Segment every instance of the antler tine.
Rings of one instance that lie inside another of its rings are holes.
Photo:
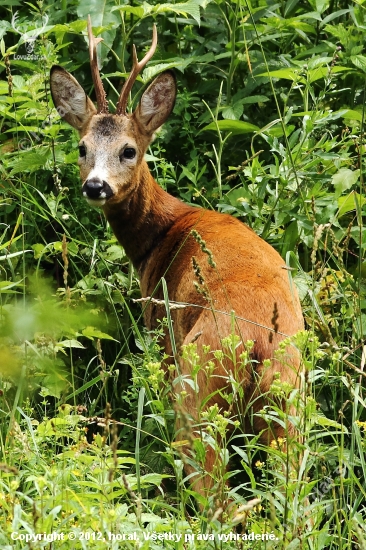
[[[153,33],[152,44],[149,50],[142,60],[139,62],[137,57],[135,45],[133,45],[133,66],[130,74],[123,87],[118,101],[116,110],[116,114],[124,116],[126,114],[126,110],[128,99],[129,94],[138,75],[148,62],[153,56],[155,52],[157,44],[157,31],[155,23],[153,26]]]
[[[104,39],[94,37],[92,30],[91,19],[89,14],[88,17],[88,26],[89,48],[90,63],[91,67],[92,77],[94,85],[97,101],[98,113],[104,114],[108,113],[108,103],[106,97],[106,95],[100,75],[98,67],[97,59],[96,46]]]

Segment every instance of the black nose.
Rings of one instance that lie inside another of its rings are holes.
[[[84,183],[83,188],[83,195],[91,199],[96,199],[101,198],[101,194],[103,190],[105,185],[104,182],[97,178],[91,178]]]

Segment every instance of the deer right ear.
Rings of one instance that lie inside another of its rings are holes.
[[[82,129],[97,112],[96,108],[83,89],[72,75],[60,66],[55,65],[51,68],[50,77],[50,85],[52,98],[55,106],[58,112],[63,119],[80,132]]]
[[[174,106],[176,95],[176,80],[173,71],[165,71],[158,76],[147,89],[142,96],[139,104],[134,114],[135,117],[147,134],[152,134],[166,121]]]

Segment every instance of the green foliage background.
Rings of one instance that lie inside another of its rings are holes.
[[[208,532],[222,529],[217,519],[207,525],[198,511],[187,514],[184,504],[196,505],[191,492],[178,483],[178,497],[164,500],[164,476],[183,475],[172,449],[172,411],[154,381],[161,376],[157,338],[143,329],[137,276],[99,211],[91,210],[81,196],[77,165],[77,135],[59,119],[49,94],[48,69],[57,62],[71,72],[93,98],[86,37],[86,16],[90,13],[95,34],[104,37],[99,51],[102,76],[112,111],[131,64],[131,44],[135,43],[140,56],[149,46],[153,21],[158,25],[159,48],[132,91],[131,110],[152,77],[171,67],[176,72],[179,90],[175,110],[146,154],[152,174],[166,190],[187,202],[229,213],[241,219],[277,249],[293,270],[313,344],[303,354],[308,373],[305,442],[295,453],[301,466],[290,492],[299,496],[291,511],[275,487],[281,475],[280,459],[269,454],[266,468],[253,478],[253,465],[264,456],[257,441],[240,448],[237,458],[248,477],[240,480],[242,499],[260,495],[266,506],[252,515],[247,526],[259,532],[276,531],[281,542],[268,542],[266,548],[366,548],[365,515],[365,404],[363,395],[366,327],[364,210],[364,120],[366,55],[365,51],[366,3],[322,0],[253,1],[191,0],[179,3],[74,1],[25,3],[0,1],[0,71],[1,158],[0,221],[0,398],[2,471],[0,497],[3,526],[1,545],[17,548],[8,537],[12,529],[34,529],[131,530],[150,525],[151,530],[193,529]],[[87,501],[85,508],[67,498],[63,488],[72,478],[74,492]],[[112,468],[128,472],[128,478],[109,479]],[[307,500],[311,490],[324,483],[318,500]],[[118,435],[108,425],[108,414],[118,421]],[[118,548],[111,543],[93,540],[96,548]],[[314,529],[306,527],[305,508],[314,519]],[[87,470],[92,463],[97,472],[93,478]],[[250,542],[240,548],[264,548]],[[85,426],[89,426],[88,442],[83,439]],[[92,428],[103,418],[103,429]],[[153,413],[142,407],[149,400]],[[102,512],[97,506],[101,498],[105,504]],[[143,430],[136,440],[136,426]],[[67,472],[67,483],[59,471]]]

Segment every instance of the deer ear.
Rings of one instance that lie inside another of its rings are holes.
[[[72,75],[60,66],[55,65],[51,68],[50,77],[50,85],[52,98],[55,106],[58,112],[63,119],[80,132],[88,122],[97,112],[96,108],[83,89]]]
[[[160,74],[147,89],[142,96],[139,105],[135,111],[134,116],[145,132],[151,134],[164,123],[170,114],[174,106],[177,91],[176,86],[176,80],[173,71],[167,71]]]

